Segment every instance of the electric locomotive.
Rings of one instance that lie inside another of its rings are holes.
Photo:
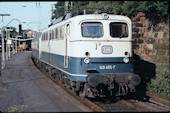
[[[59,18],[57,22],[53,25],[46,29],[42,31],[40,37],[35,37],[39,40],[32,41],[33,44],[37,44],[37,48],[32,47],[33,53],[33,57],[40,66],[45,68],[49,72],[51,76],[60,81],[73,90],[80,96],[88,97],[105,96],[125,95],[129,92],[135,92],[135,87],[139,84],[141,80],[140,76],[134,73],[134,69],[133,65],[134,61],[132,53],[132,28],[131,21],[127,16],[109,14],[105,13],[99,14],[91,14],[77,15],[73,17],[66,15],[65,18]],[[35,48],[38,52],[35,57]]]

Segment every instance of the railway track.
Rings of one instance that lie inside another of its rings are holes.
[[[170,108],[170,98],[164,97],[154,93],[147,92],[146,95],[150,97],[149,101],[153,103],[155,103],[161,106],[165,107]]]
[[[170,104],[166,101],[166,102],[164,101],[165,105],[162,103],[160,103],[164,100],[158,102],[159,101],[153,100],[157,97],[155,96],[154,96],[147,101],[141,101],[133,99],[125,99],[117,97],[118,98],[113,99],[109,99],[109,100],[104,98],[100,98],[94,99],[86,98],[78,96],[77,95],[76,93],[65,86],[60,82],[55,79],[51,76],[49,76],[49,72],[47,72],[41,68],[40,68],[34,63],[38,69],[48,77],[54,82],[61,87],[66,91],[73,96],[82,103],[91,109],[95,112],[146,112],[157,111],[155,112],[162,111],[166,111],[164,112],[170,111],[170,109],[168,105],[166,104]],[[152,97],[152,94],[148,93],[148,96]]]
[[[108,112],[168,112],[170,111],[170,107],[160,106],[160,104],[155,103],[148,101],[144,101],[133,99],[127,99],[119,98],[114,101],[104,101],[106,102],[98,101],[91,101],[93,102],[97,105],[101,107],[103,109]]]

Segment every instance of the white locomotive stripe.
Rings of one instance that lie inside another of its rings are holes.
[[[40,61],[41,61],[55,68],[59,70],[72,76],[87,76],[89,75],[76,74],[72,74],[60,68],[53,66],[55,65],[49,64],[49,63],[44,61],[40,59]]]

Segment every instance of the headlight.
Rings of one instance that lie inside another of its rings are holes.
[[[90,61],[90,58],[85,58],[84,61],[87,65]]]
[[[122,60],[126,63],[130,62],[129,61],[129,58],[127,57],[126,57]]]

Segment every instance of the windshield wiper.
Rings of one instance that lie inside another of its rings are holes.
[[[126,33],[122,33],[119,38],[123,38],[121,37],[125,36]]]

